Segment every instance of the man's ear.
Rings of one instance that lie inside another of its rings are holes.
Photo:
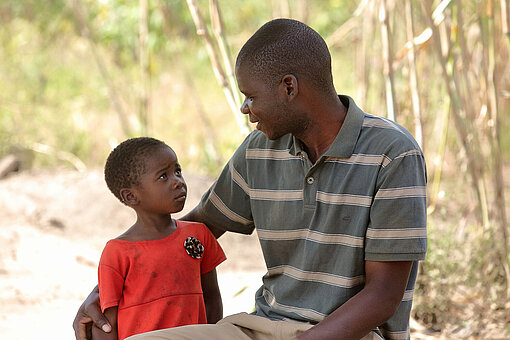
[[[122,200],[123,203],[129,206],[139,205],[139,201],[136,195],[131,188],[124,188],[120,190],[120,196]]]
[[[287,74],[282,77],[282,79],[280,85],[281,89],[283,92],[288,101],[292,101],[297,95],[299,90],[298,87],[298,82],[296,77],[292,74]]]

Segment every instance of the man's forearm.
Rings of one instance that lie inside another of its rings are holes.
[[[397,307],[391,306],[391,302],[379,293],[381,292],[363,290],[332,313],[321,322],[304,333],[300,335],[297,339],[302,340],[310,340],[317,339],[326,340],[330,339],[334,340],[343,339],[341,340],[360,339],[366,335],[373,329],[379,326],[392,316]]]
[[[365,261],[366,280],[364,288],[357,294],[342,305],[318,324],[296,338],[301,340],[322,339],[320,340],[337,339],[348,340],[361,338],[390,318],[396,311],[402,299],[405,290],[413,261],[379,262]]]
[[[189,212],[184,216],[180,218],[181,220],[188,221],[199,222],[205,224],[216,238],[218,238],[225,233],[225,231],[220,229],[221,228],[216,227],[206,220],[199,212],[198,208],[196,206],[194,209]]]

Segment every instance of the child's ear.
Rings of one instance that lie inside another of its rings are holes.
[[[122,200],[123,203],[129,206],[138,205],[139,203],[139,201],[137,197],[134,192],[130,189],[126,188],[124,188],[120,190],[120,196]]]

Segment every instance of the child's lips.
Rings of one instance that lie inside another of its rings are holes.
[[[175,200],[180,201],[185,200],[187,195],[185,194],[187,193],[183,193],[178,195],[175,197]]]

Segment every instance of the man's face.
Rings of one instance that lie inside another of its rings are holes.
[[[278,84],[272,88],[259,78],[251,75],[247,72],[243,66],[236,66],[236,77],[239,89],[245,95],[245,99],[241,106],[241,113],[249,115],[250,122],[257,124],[256,128],[264,133],[270,139],[274,140],[292,131],[293,122],[292,115],[286,102],[279,92]]]

